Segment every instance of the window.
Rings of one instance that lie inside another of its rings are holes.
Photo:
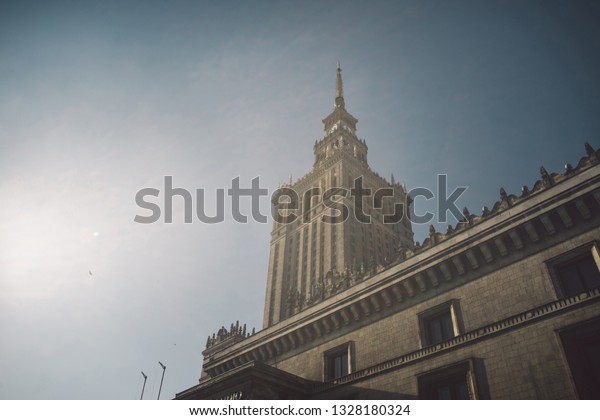
[[[455,336],[451,317],[450,308],[436,316],[433,316],[425,321],[426,327],[427,344],[433,345],[452,338]]]
[[[470,399],[469,395],[467,382],[466,377],[458,377],[442,383],[438,385],[432,389],[435,393],[433,399],[442,400],[465,400]]]
[[[419,314],[419,320],[420,326],[422,347],[431,346],[453,338],[459,334],[460,328],[459,329],[458,305],[458,301],[451,301],[438,306]]]
[[[598,266],[600,260],[600,256],[596,243],[585,245],[553,259],[547,262],[554,284],[558,297],[567,297],[577,295],[581,293],[595,288],[600,287],[600,272]]]
[[[331,362],[330,368],[331,378],[336,379],[340,377],[348,374],[348,355],[346,351],[334,356],[332,355],[330,358],[330,364]]]
[[[351,356],[352,344],[351,341],[326,352],[324,356],[324,380],[334,380],[347,375],[352,372],[351,366],[352,360]]]
[[[420,399],[442,400],[457,400],[476,399],[477,395],[473,371],[473,364],[471,360],[460,363],[425,373],[418,376],[419,396]]]
[[[578,394],[580,399],[600,399],[600,318],[596,318],[558,332],[559,334]]]

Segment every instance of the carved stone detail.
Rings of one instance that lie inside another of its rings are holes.
[[[451,260],[460,276],[463,275],[465,272],[464,266],[459,256],[455,256],[457,257],[453,257]]]
[[[550,218],[549,215],[545,214],[540,217],[541,221],[548,234],[552,235],[557,232],[556,231],[556,230],[553,223]]]
[[[576,200],[575,201],[575,205],[577,208],[582,217],[586,220],[590,219],[591,217],[591,213],[588,207],[584,201],[580,198]]]
[[[391,307],[393,302],[389,294],[386,290],[383,290],[380,294],[384,302],[384,305],[387,307]]]
[[[381,306],[378,300],[376,295],[371,295],[369,298],[369,300],[375,311],[376,312],[380,312],[381,310]]]
[[[557,212],[566,228],[569,228],[573,226],[573,221],[569,214],[564,206],[562,206],[557,209]]]
[[[511,239],[516,249],[522,249],[524,245],[519,234],[517,230],[514,229],[509,232],[509,236]]]
[[[422,275],[422,274],[419,273],[414,276],[415,280],[418,286],[420,291],[423,292],[427,290],[427,287]]]
[[[371,311],[368,304],[366,300],[361,300],[360,303],[360,305],[362,309],[365,316],[370,316],[371,312]]]
[[[429,269],[428,271],[427,269],[427,274],[434,288],[439,286],[439,282],[437,274],[435,270],[436,269]]]
[[[539,241],[539,236],[537,232],[533,223],[532,222],[528,222],[523,225],[528,236],[530,240],[534,243]]]
[[[499,252],[501,256],[505,256],[508,255],[508,250],[505,245],[503,240],[502,237],[498,236],[495,238],[494,239],[494,243],[498,249]]]
[[[488,244],[486,243],[482,243],[479,247],[487,263],[491,263],[492,262],[494,258],[490,248]]]
[[[392,292],[394,295],[397,301],[398,302],[402,302],[404,298],[403,297],[401,290],[398,285],[395,285],[391,287]]]
[[[476,270],[479,266],[479,262],[478,264],[477,258],[472,249],[470,249],[465,252],[465,254],[466,256],[472,269]]]

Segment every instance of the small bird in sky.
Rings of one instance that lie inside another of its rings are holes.
[[[89,275],[92,276],[92,273],[90,269],[89,271]]]

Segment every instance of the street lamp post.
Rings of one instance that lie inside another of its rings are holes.
[[[141,374],[143,375],[144,379],[144,381],[142,390],[140,400],[144,399],[143,398],[143,396],[145,388],[147,378],[147,374],[146,376],[142,370]]]
[[[159,365],[162,367],[163,371],[161,379],[161,381],[158,394],[157,400],[161,399],[160,398],[160,395],[163,383],[165,373],[166,369],[166,366],[164,365],[159,361]]]

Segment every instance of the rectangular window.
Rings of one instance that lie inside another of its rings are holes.
[[[566,296],[572,296],[580,293],[600,286],[600,272],[596,263],[592,255],[588,254],[574,261],[555,267],[560,280],[561,286]]]
[[[352,360],[351,356],[352,344],[351,341],[328,351],[324,355],[324,380],[334,380],[347,375],[352,372],[351,365]]]
[[[344,352],[331,358],[331,367],[332,379],[336,379],[340,377],[348,374],[348,356],[347,352]]]
[[[558,297],[567,297],[574,296],[589,290],[600,287],[600,273],[599,266],[600,256],[597,245],[595,243],[588,244],[561,255],[547,262]]]
[[[431,346],[453,338],[460,333],[460,323],[458,307],[458,302],[453,300],[425,311],[419,314],[419,318],[422,347]]]
[[[560,337],[578,394],[579,398],[584,399],[600,399],[600,318],[596,318],[565,329],[559,332]]]
[[[420,399],[440,400],[459,400],[476,399],[477,395],[474,377],[472,360],[468,360],[460,363],[432,371],[426,373],[418,376],[419,396]]]
[[[446,382],[438,384],[434,389],[435,394],[432,399],[443,400],[465,400],[470,399],[468,391],[468,387],[466,377],[457,377]]]
[[[450,310],[449,307],[446,311],[425,320],[427,340],[430,345],[433,345],[452,338],[455,336]]]

